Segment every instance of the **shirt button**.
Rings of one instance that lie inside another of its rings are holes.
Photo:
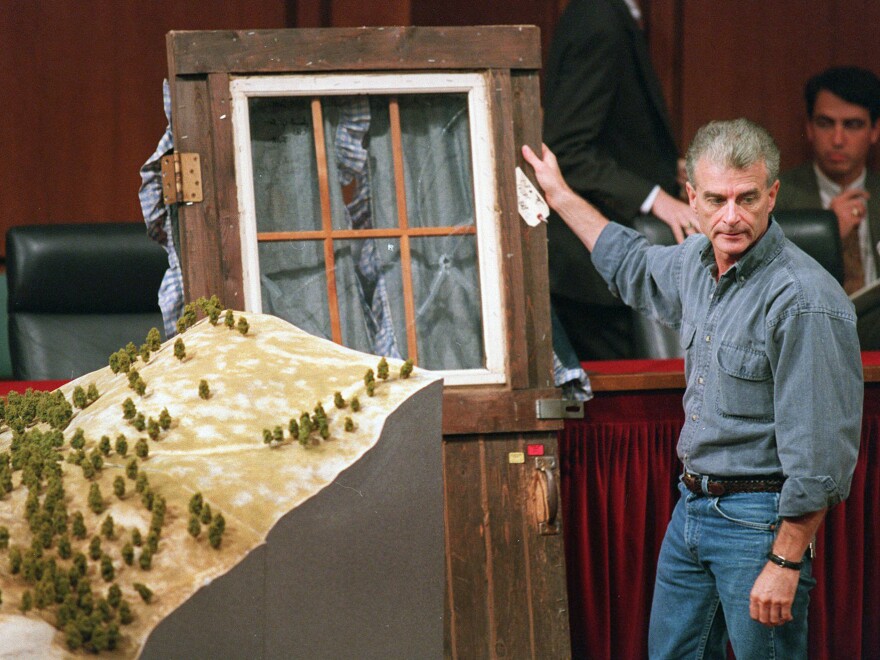
[[[704,382],[704,378],[702,377],[698,377],[698,381],[697,379],[698,384],[703,384]]]
[[[692,414],[691,418],[693,421],[697,421],[699,418],[700,417],[696,414]]]
[[[706,335],[705,340],[708,344],[710,341],[710,335]]]

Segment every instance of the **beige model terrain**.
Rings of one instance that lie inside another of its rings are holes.
[[[77,387],[95,387],[99,396],[83,409],[75,407],[59,448],[65,516],[56,512],[52,522],[58,526],[47,547],[32,551],[49,519],[29,525],[26,512],[37,505],[22,481],[25,470],[10,468],[13,490],[0,498],[0,525],[9,531],[8,547],[0,550],[0,658],[44,658],[92,655],[87,649],[98,647],[103,657],[135,657],[156,624],[204,585],[236,565],[251,550],[261,544],[276,521],[329,484],[377,443],[386,417],[406,399],[438,378],[417,368],[408,379],[400,376],[401,361],[391,360],[388,379],[376,377],[373,397],[369,395],[363,379],[368,368],[377,373],[379,358],[347,349],[310,335],[275,317],[235,312],[236,322],[244,316],[248,325],[246,334],[203,319],[181,334],[186,358],[175,357],[174,339],[132,364],[147,387],[141,396],[130,387],[128,374],[104,368],[59,388],[71,404]],[[72,587],[61,619],[81,617],[58,630],[55,626],[64,602],[55,588],[66,590],[77,552],[87,556],[85,586]],[[155,422],[167,411],[165,428],[152,440],[124,417],[124,401],[129,398],[146,423]],[[307,412],[317,427],[307,437],[290,437],[289,420],[299,420]],[[0,460],[19,444],[5,421],[0,433]],[[141,568],[141,554],[148,551],[151,526],[160,533],[148,568]],[[131,612],[131,623],[121,621],[119,600],[108,596],[114,583]],[[210,508],[194,518],[189,506],[196,492]],[[90,508],[89,495],[96,483],[104,506],[99,514]],[[75,538],[71,521],[81,512],[86,529],[85,538]],[[326,413],[326,439],[319,433],[318,403]],[[70,445],[80,428],[85,440],[81,454]],[[32,563],[12,572],[16,552]],[[135,453],[139,441],[144,438],[149,455],[139,459]],[[43,507],[49,488],[44,474],[38,502]],[[72,557],[61,557],[62,536],[70,541]],[[72,630],[79,622],[95,639],[84,639]],[[153,594],[147,604],[134,585],[144,585]],[[127,446],[124,457],[115,443],[124,434]],[[125,494],[114,494],[114,482],[123,479]],[[101,548],[92,560],[90,550],[97,536]],[[42,554],[42,569],[34,569],[34,555]],[[128,465],[135,458],[140,485]],[[101,465],[92,476],[86,462]],[[56,576],[37,579],[33,570]],[[135,528],[141,540],[140,547],[132,542]],[[112,516],[113,532],[108,533],[107,516]],[[226,523],[217,531],[217,513]],[[43,594],[42,610],[37,607],[38,592]],[[208,535],[221,541],[214,549]],[[351,410],[356,396],[361,409]],[[274,437],[267,445],[264,430]],[[30,597],[33,608],[21,607]],[[43,423],[31,428],[49,430]]]

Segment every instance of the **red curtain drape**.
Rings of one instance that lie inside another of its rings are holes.
[[[677,496],[675,486],[681,467],[675,454],[675,445],[683,420],[680,391],[653,391],[634,393],[602,393],[585,406],[585,420],[568,420],[560,436],[559,448],[573,657],[580,658],[637,659],[646,657],[647,629],[657,553]],[[880,520],[880,386],[866,385],[861,451],[849,499],[829,513],[818,537],[818,556],[813,568],[818,584],[812,593],[810,612],[810,657],[815,659],[880,658],[880,575],[876,566],[880,553],[878,527]]]

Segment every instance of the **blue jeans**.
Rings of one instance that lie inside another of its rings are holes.
[[[681,497],[674,510],[660,552],[649,629],[649,657],[654,658],[708,658],[725,660],[728,639],[738,660],[777,658],[788,660],[807,657],[807,613],[810,589],[816,584],[811,575],[811,561],[805,558],[792,610],[793,620],[782,626],[771,628],[752,620],[749,615],[750,593],[755,580],[767,562],[766,556],[773,543],[778,523],[778,493],[747,493],[726,495],[719,498],[693,494],[679,483]]]

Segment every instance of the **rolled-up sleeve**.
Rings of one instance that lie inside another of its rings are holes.
[[[860,352],[854,314],[841,310],[813,308],[787,314],[769,321],[767,350],[774,368],[774,389],[775,427],[777,451],[786,479],[780,498],[779,512],[782,517],[795,517],[836,505],[848,496],[859,449],[863,398],[863,379]]]

